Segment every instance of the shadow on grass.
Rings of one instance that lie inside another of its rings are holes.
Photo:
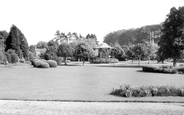
[[[64,65],[66,64],[61,64],[57,66],[84,66],[81,64],[70,64]]]

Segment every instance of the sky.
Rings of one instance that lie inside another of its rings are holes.
[[[13,23],[15,25],[24,33],[29,45],[34,45],[41,41],[45,41],[47,42],[55,37],[54,33],[58,30],[65,33],[71,32],[75,32],[84,36],[90,33],[96,34],[98,41],[102,42],[105,36],[110,32],[119,30],[124,29],[136,28],[147,25],[158,24],[164,21],[171,8],[174,7],[184,6],[184,0],[0,0],[0,15],[1,13],[0,22],[0,31],[5,29],[8,33]]]

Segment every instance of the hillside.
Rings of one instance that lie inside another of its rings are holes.
[[[144,41],[149,41],[151,37],[153,42],[153,39],[155,43],[159,43],[158,42],[160,38],[161,32],[160,33],[161,28],[161,24],[156,24],[158,25],[152,25],[144,26],[140,28],[124,30],[120,30],[112,32],[108,34],[104,37],[104,42],[110,45],[111,44],[115,44],[117,42],[121,45],[126,45],[130,43],[134,44],[143,42]]]

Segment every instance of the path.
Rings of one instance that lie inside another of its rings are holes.
[[[112,102],[105,103],[91,102],[93,103],[87,102],[64,102],[44,101],[24,101],[4,100],[0,100],[0,114],[7,115],[12,115],[29,114],[34,115],[32,114],[41,115],[45,115],[49,114],[58,115],[64,115],[68,114],[73,115],[116,115],[155,115],[183,115],[184,113],[184,105],[183,103],[177,104],[179,103],[110,103]]]

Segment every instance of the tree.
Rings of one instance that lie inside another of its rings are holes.
[[[67,57],[73,56],[72,55],[73,51],[72,53],[72,48],[70,44],[65,43],[61,43],[58,48],[57,55],[63,57],[64,57],[65,63],[66,66],[67,64]]]
[[[48,47],[47,42],[43,41],[40,41],[36,44],[36,48],[43,49],[43,48],[47,48]]]
[[[94,34],[87,34],[86,37],[86,39],[91,39],[95,41],[98,46],[99,41],[98,43],[97,39],[97,36]]]
[[[36,57],[36,46],[34,45],[30,45],[29,50],[31,52],[32,52],[34,57]]]
[[[143,55],[145,54],[146,50],[145,44],[138,43],[137,45],[133,46],[132,50],[137,58],[138,58],[139,62],[138,63],[140,66],[140,62]]]
[[[44,55],[44,59],[48,60],[51,59],[52,59],[58,62],[57,60],[58,56],[57,55],[58,45],[55,41],[51,40],[50,40],[47,45],[48,46]]]
[[[145,49],[144,50],[144,58],[145,56],[148,60],[148,65],[150,62],[151,57],[152,58],[156,58],[156,53],[158,49],[158,45],[153,43],[145,42],[144,45]]]
[[[161,31],[162,33],[161,38],[158,44],[160,46],[158,51],[159,55],[160,55],[165,59],[172,58],[173,60],[173,66],[176,66],[176,62],[178,58],[179,60],[182,56],[184,48],[184,7],[179,7],[179,9],[177,9],[174,7],[172,8],[171,8],[170,12],[167,16],[167,17],[162,26],[162,30]]]
[[[8,51],[6,50],[11,49],[15,50],[16,54],[18,54],[18,55],[20,59],[23,55],[24,58],[27,58],[28,54],[28,44],[26,39],[23,33],[14,25],[13,24],[10,30],[10,32],[7,38],[6,43],[6,49],[4,50]]]
[[[77,58],[82,58],[83,62],[83,66],[87,57],[88,58],[89,58],[93,56],[93,51],[90,47],[89,48],[87,44],[83,43],[79,43],[76,47],[75,49],[74,56]]]
[[[121,46],[116,42],[112,50],[111,51],[111,55],[118,59],[119,60],[121,60],[125,55],[125,53]]]
[[[0,51],[3,53],[5,49],[6,45],[5,44],[6,39],[8,35],[9,34],[5,31],[0,31]]]

